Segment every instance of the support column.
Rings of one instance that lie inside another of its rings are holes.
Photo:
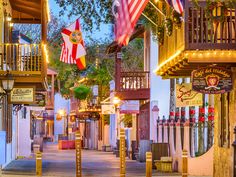
[[[160,120],[160,123],[158,125],[158,143],[162,143],[163,142],[162,137],[162,126],[163,128],[162,120]]]
[[[181,137],[181,125],[180,118],[179,120],[176,124],[176,149],[175,160],[177,163],[177,167],[179,172],[183,171],[182,170],[181,162],[182,158],[181,159],[182,154],[182,150]],[[173,167],[176,168],[176,166]]]
[[[189,120],[187,120],[184,124],[184,142],[183,149],[187,150],[187,152],[190,152],[190,133]]]
[[[168,122],[164,123],[164,138],[163,142],[166,143],[168,143],[168,123],[166,123]]]
[[[172,120],[169,125],[170,129],[169,136],[169,140],[170,152],[170,156],[172,156],[172,158],[175,154],[174,139],[174,121]]]

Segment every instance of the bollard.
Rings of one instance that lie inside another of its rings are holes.
[[[125,150],[126,152],[125,145],[125,131],[124,129],[120,129],[120,177],[125,177],[126,173],[126,164],[125,160],[126,154]]]
[[[146,152],[146,177],[152,177],[152,152]]]
[[[76,177],[82,177],[82,173],[81,160],[81,136],[79,131],[77,132],[76,133],[75,138],[76,154]]]
[[[42,153],[41,152],[37,152],[36,155],[36,176],[42,176]]]
[[[183,150],[182,157],[182,177],[188,177],[188,154],[187,150]]]

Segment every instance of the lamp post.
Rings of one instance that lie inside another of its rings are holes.
[[[120,104],[121,100],[117,97],[114,97],[113,100],[113,104],[114,104],[117,117],[117,128],[116,126],[117,132],[117,138],[119,138],[119,134],[120,124]]]
[[[5,96],[6,96],[6,124],[5,128],[7,133],[7,142],[11,142],[11,131],[9,135],[9,131],[8,129],[12,130],[11,129],[11,127],[9,127],[13,124],[10,122],[9,121],[13,120],[9,117],[13,116],[9,113],[9,110],[8,97],[10,93],[13,88],[14,84],[14,80],[12,76],[9,72],[8,70],[6,76],[3,80],[2,78],[2,88],[5,92],[4,94],[3,92],[2,99],[4,95]]]

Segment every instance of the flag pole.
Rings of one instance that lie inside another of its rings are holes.
[[[157,8],[155,4],[153,4],[150,0],[149,2],[161,15],[165,18],[166,18],[165,14],[158,8]]]
[[[143,13],[142,14],[143,16],[155,26],[157,27],[158,25],[154,22],[146,15]]]

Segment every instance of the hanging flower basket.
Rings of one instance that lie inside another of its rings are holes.
[[[180,29],[181,27],[182,21],[182,17],[179,13],[174,10],[172,14],[173,23],[176,29]]]
[[[172,19],[168,18],[166,18],[165,22],[166,34],[169,36],[171,36],[173,31],[173,24]]]
[[[85,100],[89,94],[90,94],[91,90],[90,88],[84,85],[79,85],[81,86],[75,87],[73,91],[74,91],[74,94],[75,98],[79,99],[80,100]]]

